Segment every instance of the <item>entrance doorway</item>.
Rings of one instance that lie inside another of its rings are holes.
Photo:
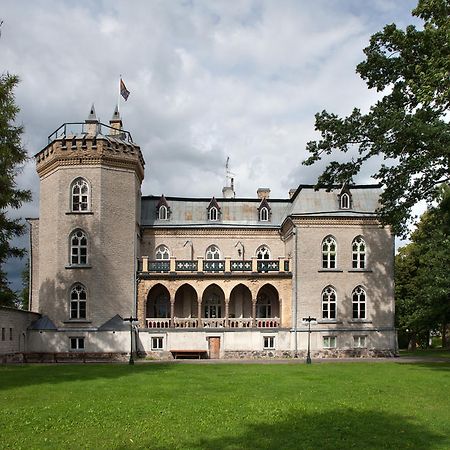
[[[220,337],[210,337],[208,338],[209,346],[209,358],[212,359],[219,359],[220,357]]]

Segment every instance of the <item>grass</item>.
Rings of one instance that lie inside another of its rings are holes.
[[[130,448],[175,449],[384,449],[450,449],[450,363],[406,364],[369,362],[365,363],[291,364],[287,365],[258,364],[246,365],[161,364],[125,365],[54,365],[0,366],[0,431],[2,448],[93,448],[123,449]]]
[[[441,358],[450,359],[450,349],[437,348],[421,349],[419,348],[414,351],[400,350],[400,356],[415,356],[423,358],[423,357],[430,358]]]

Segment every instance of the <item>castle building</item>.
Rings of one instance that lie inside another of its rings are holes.
[[[309,338],[312,356],[356,356],[389,355],[396,351],[396,334],[394,326],[393,267],[394,243],[390,229],[380,225],[375,212],[379,204],[380,185],[347,185],[328,191],[301,184],[284,199],[270,198],[270,189],[260,188],[254,198],[236,198],[233,183],[224,187],[222,198],[191,198],[141,195],[141,184],[144,177],[144,160],[140,149],[124,129],[117,108],[108,126],[98,122],[93,106],[84,123],[65,123],[50,136],[48,145],[35,156],[40,182],[40,218],[29,219],[31,232],[31,310],[42,315],[27,329],[28,351],[53,354],[122,354],[130,351],[130,324],[122,319],[136,317],[132,343],[137,352],[157,358],[192,356],[221,358],[305,356]],[[307,317],[314,318],[309,333]]]

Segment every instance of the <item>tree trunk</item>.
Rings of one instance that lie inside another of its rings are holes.
[[[410,336],[408,346],[408,350],[411,351],[415,351],[417,346],[417,339],[415,334],[414,334]]]
[[[442,348],[447,348],[449,344],[447,340],[447,323],[446,318],[445,316],[443,321],[442,328]]]

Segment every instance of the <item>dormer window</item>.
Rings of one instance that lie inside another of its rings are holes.
[[[156,211],[158,220],[169,220],[170,212],[170,208],[163,194],[161,196],[156,206]]]
[[[270,218],[271,210],[266,198],[263,198],[258,208],[258,218],[260,222],[266,222],[270,220]]]
[[[208,221],[218,221],[220,217],[220,207],[217,202],[215,198],[213,197],[210,202],[207,208],[207,215]]]
[[[218,219],[218,211],[216,207],[211,207],[208,212],[208,220],[213,221],[217,221]]]
[[[168,211],[166,206],[165,205],[161,205],[158,211],[158,219],[161,220],[167,220],[168,216]]]
[[[343,209],[349,209],[350,207],[350,199],[349,194],[345,193],[341,195],[340,200],[340,208]]]

